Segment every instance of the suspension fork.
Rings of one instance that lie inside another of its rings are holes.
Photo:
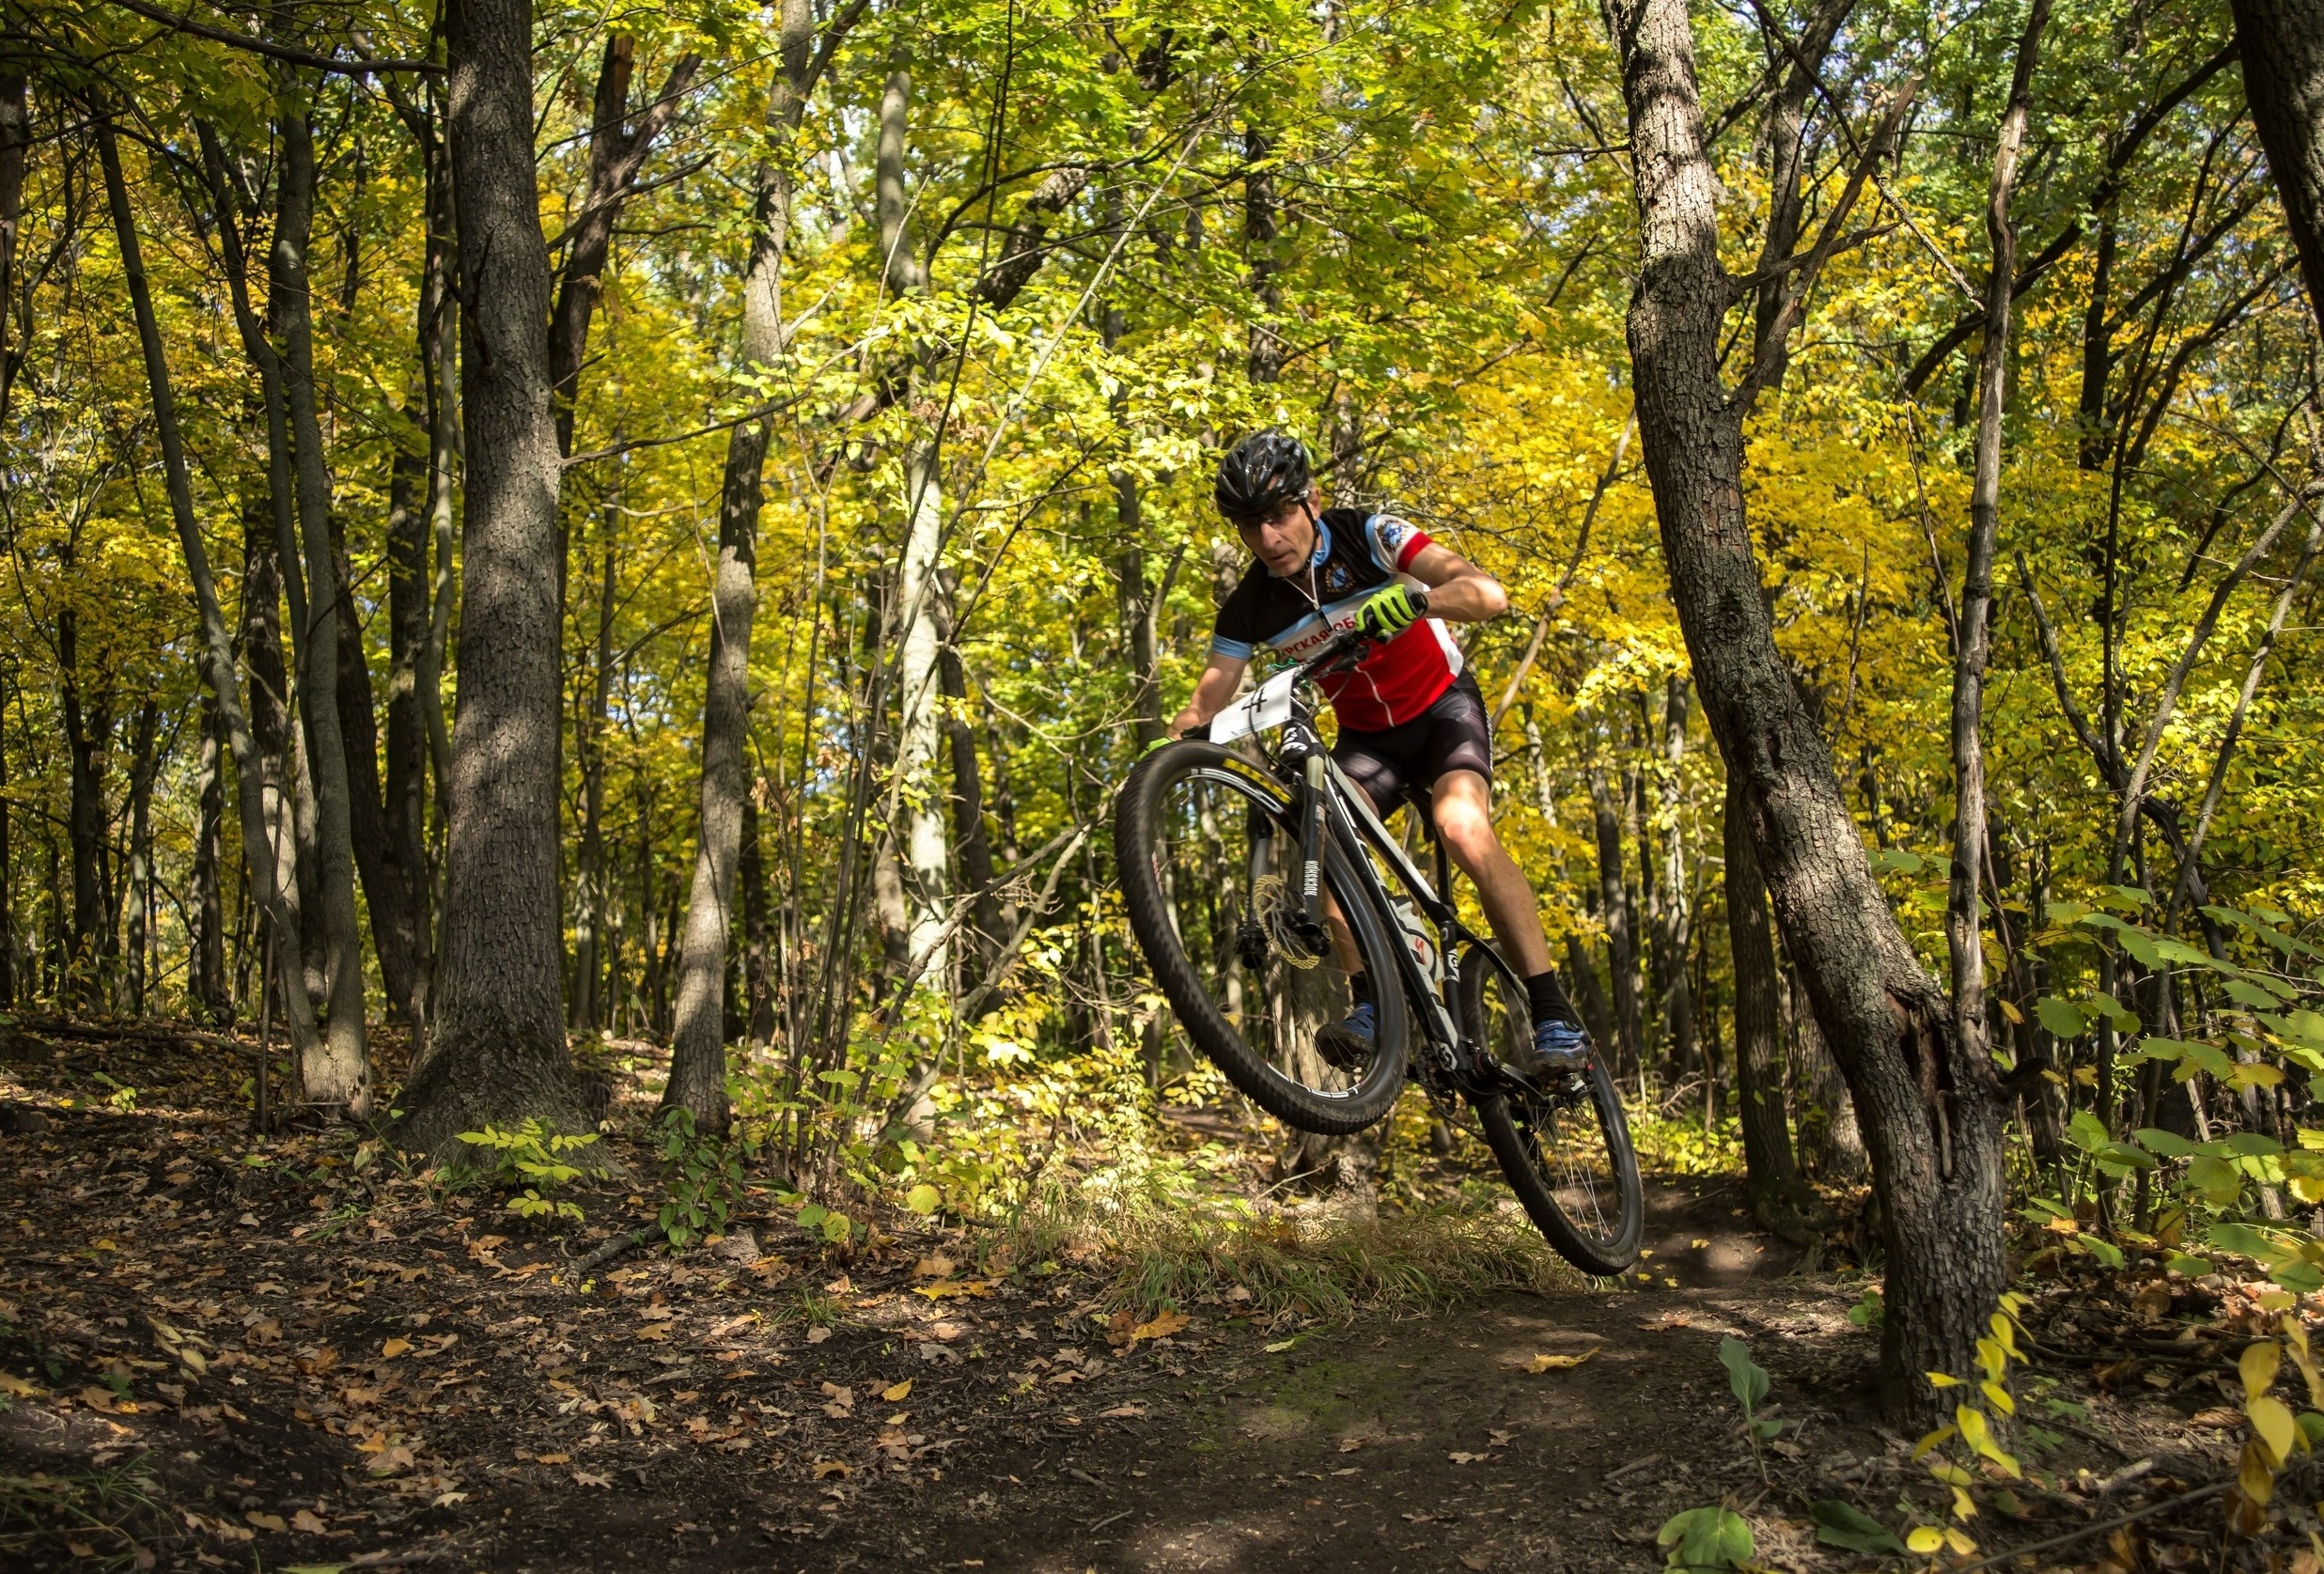
[[[1319,751],[1308,754],[1303,763],[1305,786],[1305,812],[1302,818],[1301,855],[1302,913],[1306,921],[1320,930],[1325,923],[1322,872],[1327,801],[1325,756]]]

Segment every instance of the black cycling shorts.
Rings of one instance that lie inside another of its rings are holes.
[[[1410,794],[1418,803],[1448,771],[1467,770],[1492,780],[1491,731],[1483,698],[1473,678],[1465,673],[1414,720],[1380,731],[1354,731],[1342,727],[1332,755],[1342,770],[1365,790],[1383,819]]]

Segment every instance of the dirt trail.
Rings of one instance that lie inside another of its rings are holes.
[[[645,1493],[618,1515],[591,1513],[585,1532],[561,1503],[538,1502],[499,1533],[492,1566],[543,1571],[634,1565],[715,1568],[977,1567],[1066,1574],[1096,1570],[1635,1568],[1660,1566],[1653,1533],[1672,1512],[1758,1486],[1716,1349],[1723,1333],[1744,1338],[1809,1426],[1787,1447],[1817,1449],[1843,1467],[1887,1445],[1875,1432],[1838,1420],[1868,1403],[1872,1341],[1845,1319],[1846,1300],[1828,1287],[1771,1276],[1783,1249],[1740,1224],[1724,1192],[1663,1181],[1653,1188],[1648,1284],[1547,1296],[1506,1294],[1440,1315],[1361,1320],[1283,1338],[1231,1326],[1139,1363],[1090,1355],[1101,1372],[1081,1406],[1000,1425],[955,1450],[942,1477],[836,1490],[813,1511],[780,1524],[717,1513],[703,1497]],[[1532,1372],[1538,1355],[1583,1357],[1580,1365]]]
[[[1903,1442],[1870,1425],[1875,1338],[1848,1320],[1856,1283],[1792,1275],[1790,1253],[1750,1228],[1733,1182],[1661,1179],[1649,1186],[1648,1255],[1622,1286],[1497,1295],[1435,1313],[1332,1324],[1262,1316],[1226,1282],[1138,1340],[1115,1317],[1105,1262],[975,1277],[976,1237],[888,1240],[842,1265],[771,1206],[721,1247],[572,1273],[579,1242],[605,1239],[636,1198],[595,1196],[578,1243],[511,1222],[495,1199],[381,1171],[351,1179],[346,1142],[306,1135],[253,1147],[231,1104],[233,1063],[114,1036],[0,1038],[0,1551],[7,1569],[186,1569],[306,1565],[575,1574],[615,1570],[1022,1569],[1037,1574],[1198,1570],[1613,1570],[1660,1567],[1653,1534],[1676,1510],[1729,1500],[1751,1516],[1763,1566],[1833,1574],[1866,1561],[1814,1546],[1806,1504],[1840,1496],[1895,1526],[1898,1493],[1931,1488]],[[2021,1544],[2111,1509],[2109,1480],[2213,1480],[2224,1467],[2220,1378],[2201,1360],[2156,1370],[2123,1363],[2043,1447],[2044,1486],[1993,1538]],[[1783,1435],[1754,1461],[1717,1351],[1731,1333],[1771,1373]],[[149,1091],[135,1110],[90,1099],[97,1068]],[[2200,1531],[2170,1530],[2157,1566],[2176,1570],[2204,1545]],[[2092,1305],[2082,1326],[2113,1340],[2127,1311]]]

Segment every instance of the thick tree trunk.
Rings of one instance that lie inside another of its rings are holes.
[[[2018,46],[2010,93],[1998,131],[1986,222],[1991,253],[1978,374],[1979,399],[1963,586],[1957,604],[1950,740],[1956,799],[1946,924],[1953,1002],[1953,1031],[1959,1056],[1986,1063],[1989,1059],[1981,913],[1988,834],[1985,765],[1981,736],[1984,684],[1991,643],[1992,567],[1997,535],[2016,242],[2009,208],[2030,110],[2030,84],[2050,9],[2050,0],[2035,0]]]
[[[2301,0],[2231,0],[2248,105],[2269,165],[2298,253],[2313,312],[2324,325],[2324,27],[2313,5]]]
[[[1975,1342],[2004,1282],[2000,1099],[1990,1062],[1960,1051],[1943,993],[1920,967],[1878,887],[1825,746],[1777,648],[1743,512],[1741,400],[1729,400],[1719,369],[1722,319],[1734,292],[1718,257],[1717,182],[1708,157],[1685,0],[1610,0],[1609,16],[1620,54],[1641,222],[1639,277],[1628,319],[1641,439],[1657,507],[1666,570],[1710,727],[1740,792],[1782,933],[1864,1118],[1884,1216],[1889,1269],[1881,1367],[1883,1403],[1894,1416],[1918,1420],[1940,1408],[1923,1373],[1970,1371]]]
[[[285,114],[279,125],[283,148],[272,273],[284,309],[279,325],[285,399],[292,435],[297,511],[310,615],[296,642],[300,692],[316,810],[314,869],[330,1001],[323,1039],[302,1061],[301,1083],[304,1103],[342,1107],[351,1119],[371,1112],[371,1075],[366,1037],[363,951],[356,902],[350,775],[339,710],[340,654],[344,637],[330,519],[331,492],[314,377],[308,262],[316,181],[310,121],[303,107]]]
[[[203,636],[201,655],[204,676],[218,705],[235,755],[241,790],[237,795],[253,897],[279,933],[296,937],[296,918],[282,898],[265,820],[262,795],[249,788],[264,776],[258,752],[242,709],[229,637],[195,516],[161,333],[153,310],[111,121],[99,117],[95,129],[110,208],[139,335],[172,512],[195,593]],[[304,989],[296,945],[276,946],[277,977],[293,1052],[303,1058],[319,1036]]]
[[[465,483],[462,600],[440,968],[430,1055],[403,1094],[399,1142],[448,1164],[464,1161],[459,1131],[532,1117],[569,1131],[588,1125],[570,1074],[560,994],[563,943],[558,896],[558,769],[561,696],[556,525],[560,468],[548,373],[549,261],[538,218],[532,114],[530,0],[452,0],[445,11],[448,55],[448,129],[461,265]]]

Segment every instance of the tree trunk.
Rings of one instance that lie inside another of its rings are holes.
[[[2298,252],[2312,310],[2324,324],[2324,30],[2312,5],[2297,0],[2230,0],[2249,106]]]
[[[776,975],[775,932],[770,900],[756,787],[745,791],[742,802],[738,869],[743,916],[743,1032],[748,1044],[763,1047],[772,1041],[775,1024],[774,986]]]
[[[575,1028],[592,1033],[605,1026],[611,1002],[604,996],[605,943],[610,908],[610,881],[602,829],[606,758],[604,736],[613,679],[613,649],[617,585],[617,544],[613,509],[610,504],[604,512],[592,687],[578,725],[577,758],[581,777],[582,820],[576,865],[575,980],[568,1021]]]
[[[959,887],[970,902],[968,950],[978,976],[990,971],[1004,938],[989,836],[985,827],[985,803],[975,730],[968,720],[968,693],[964,665],[954,639],[950,607],[958,588],[948,569],[940,576],[940,676],[944,701],[943,726],[949,745],[952,832],[959,865]]]
[[[1735,996],[1737,1099],[1746,1164],[1746,1190],[1757,1222],[1787,1239],[1803,1244],[1814,1234],[1805,1222],[1814,1210],[1812,1197],[1798,1176],[1786,1099],[1776,962],[1768,927],[1766,897],[1738,787],[1731,778],[1725,788],[1723,815],[1725,899]]]
[[[893,605],[900,707],[892,805],[901,805],[908,921],[905,971],[949,995],[952,982],[951,949],[945,936],[950,881],[942,795],[928,790],[940,728],[940,609],[936,603],[943,528],[943,499],[939,452],[933,435],[912,440],[903,461],[905,535]],[[878,213],[887,288],[897,295],[925,288],[927,280],[909,236],[903,172],[910,98],[910,72],[900,68],[890,72],[881,101],[876,176]]]
[[[1639,273],[1628,323],[1641,434],[1672,592],[1711,729],[1739,790],[1783,936],[1865,1122],[1890,1261],[1881,1360],[1882,1403],[1893,1416],[1917,1421],[1941,1408],[1923,1373],[1970,1371],[1976,1340],[2004,1282],[2002,1142],[1998,1083],[1986,1057],[1960,1052],[1943,993],[1921,968],[1879,890],[1827,751],[1776,645],[1743,510],[1742,399],[1729,400],[1719,369],[1722,319],[1733,291],[1718,259],[1717,185],[1706,150],[1690,23],[1683,0],[1609,0],[1609,17],[1620,55],[1641,223]]]
[[[701,64],[701,55],[685,55],[674,66],[657,98],[643,110],[633,130],[629,124],[629,90],[633,69],[635,38],[622,33],[607,38],[593,99],[588,186],[565,242],[565,257],[550,327],[549,364],[559,455],[571,452],[575,402],[594,310],[603,292],[604,273],[617,220],[652,146],[676,117]]]
[[[12,896],[13,851],[6,733],[6,691],[0,691],[0,1009],[16,1005],[19,983],[17,969],[17,928]]]
[[[189,995],[199,1015],[211,1021],[229,1021],[229,994],[226,972],[221,879],[222,825],[224,812],[223,717],[214,695],[206,695],[202,703],[200,740],[196,773],[197,801],[190,902],[193,932],[189,937]],[[5,890],[5,822],[0,819],[0,892]],[[5,954],[5,936],[0,936],[0,954]]]
[[[413,1027],[420,1026],[425,1016],[430,927],[425,835],[428,742],[418,681],[429,628],[428,583],[429,522],[425,503],[427,457],[398,452],[395,457],[387,530],[388,609],[390,666],[386,707],[381,817],[386,864],[395,870],[398,899],[392,920],[407,951],[408,979],[401,993],[388,984],[389,1011]],[[377,897],[372,904],[375,938],[381,923]],[[382,981],[388,973],[382,947]]]
[[[1674,1082],[1701,1059],[1692,983],[1692,913],[1687,863],[1680,774],[1684,761],[1689,698],[1687,678],[1674,676],[1667,681],[1664,716],[1664,755],[1669,772],[1667,801],[1670,820],[1663,849],[1658,937],[1664,984],[1662,1018],[1669,1036]],[[1708,1085],[1712,1075],[1708,1060],[1702,1061]]]
[[[129,777],[130,829],[127,868],[115,900],[127,906],[120,997],[129,1016],[143,1017],[148,1008],[149,958],[153,907],[152,845],[150,813],[153,780],[160,763],[157,755],[160,706],[149,698],[140,705],[133,736]]]
[[[249,788],[264,777],[258,752],[242,705],[231,646],[195,515],[161,334],[153,309],[111,121],[99,117],[95,129],[111,212],[139,335],[172,512],[195,593],[203,635],[202,665],[234,751],[241,789],[237,795],[253,897],[280,933],[296,938],[296,917],[284,902],[268,835],[262,794]],[[305,990],[296,943],[275,946],[277,976],[293,1052],[303,1058],[319,1036]]]
[[[1613,998],[1617,1075],[1635,1078],[1641,1072],[1645,1036],[1635,942],[1630,922],[1630,908],[1623,872],[1621,807],[1614,786],[1602,766],[1592,764],[1590,783],[1598,856],[1600,916],[1608,936],[1610,985]]]
[[[316,807],[315,870],[330,1002],[323,1037],[300,1066],[303,1101],[343,1108],[349,1118],[360,1118],[371,1112],[371,1076],[366,1038],[364,964],[356,900],[350,775],[339,709],[339,653],[344,638],[330,519],[331,489],[323,448],[312,354],[312,319],[307,264],[316,181],[310,119],[303,107],[284,115],[279,125],[283,148],[273,257],[273,278],[285,307],[279,326],[285,399],[292,435],[297,510],[310,614],[295,643],[306,743]]]
[[[5,424],[10,405],[13,382],[24,352],[23,347],[10,344],[9,332],[14,325],[15,274],[23,192],[31,131],[26,75],[19,65],[0,66],[0,424]]]
[[[103,799],[104,760],[113,725],[108,704],[101,698],[85,700],[79,647],[79,615],[69,605],[58,614],[57,645],[60,709],[68,745],[69,788],[68,831],[70,849],[71,913],[66,954],[67,975],[59,993],[67,1002],[85,1003],[99,998],[101,974],[113,948],[107,943],[107,813]]]
[[[298,831],[295,777],[301,768],[291,733],[287,671],[280,629],[281,578],[271,506],[263,497],[245,500],[241,645],[251,680],[248,717],[257,758],[246,771],[236,756],[239,790],[256,794],[282,919],[273,928],[275,948],[297,963],[311,1015],[314,991],[306,989],[305,948],[299,939],[305,911],[298,867],[303,844]],[[272,915],[276,909],[261,905]]]
[[[750,883],[759,880],[756,823],[749,799],[749,654],[756,607],[756,546],[770,422],[740,424],[730,433],[722,493],[720,551],[712,592],[713,623],[705,702],[698,849],[688,906],[671,1070],[662,1108],[688,1108],[698,1130],[724,1133],[730,1118],[725,1085],[724,1025],[733,896],[739,863],[748,854]],[[801,121],[813,83],[813,11],[806,0],[783,0],[778,44],[781,63],[771,91],[767,123],[774,150],[758,167],[752,242],[744,276],[741,362],[754,374],[769,370],[785,351],[780,282],[790,226],[793,179],[789,143]],[[745,1031],[757,1016],[754,998]],[[746,889],[746,906],[759,893]]]
[[[2050,0],[2035,0],[2018,45],[2011,89],[1998,131],[1986,222],[1991,253],[1978,375],[1979,398],[1963,585],[1957,608],[1950,740],[1956,799],[1946,921],[1956,1051],[1963,1058],[1989,1065],[1981,912],[1988,834],[1985,766],[1981,737],[1984,681],[1989,657],[1993,557],[1997,532],[2016,242],[2009,207],[2030,111],[2030,84],[2050,9]]]
[[[461,266],[465,482],[462,600],[438,996],[430,1055],[403,1094],[399,1142],[448,1164],[464,1161],[459,1131],[533,1117],[568,1131],[588,1126],[570,1075],[560,994],[563,943],[558,894],[560,623],[556,579],[559,462],[548,373],[549,258],[539,225],[533,140],[530,0],[452,0],[445,11],[448,56],[448,128]]]

